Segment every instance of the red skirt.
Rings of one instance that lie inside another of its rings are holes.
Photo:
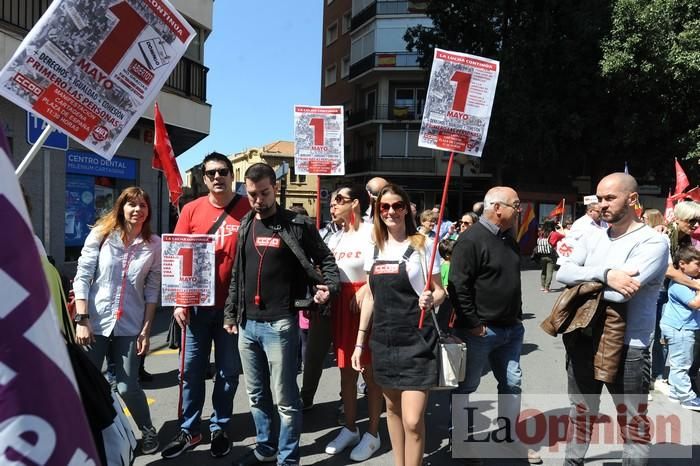
[[[351,301],[355,299],[355,294],[365,283],[348,283],[342,282],[339,296],[334,299],[332,312],[333,330],[333,339],[336,355],[338,368],[352,367],[351,358],[355,348],[359,326],[360,314],[352,312],[350,306]],[[364,338],[365,347],[362,352],[361,359],[361,363],[366,366],[371,364],[371,353],[368,346],[369,342],[370,333],[368,328]]]

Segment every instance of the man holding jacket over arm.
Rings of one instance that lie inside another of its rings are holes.
[[[637,182],[632,176],[622,173],[613,173],[600,180],[596,191],[603,218],[610,226],[607,230],[590,231],[585,235],[568,235],[558,248],[560,269],[556,280],[567,285],[573,285],[587,281],[598,281],[605,285],[603,301],[626,303],[626,322],[623,352],[615,381],[606,385],[617,407],[624,406],[626,411],[618,417],[622,437],[624,441],[622,465],[647,465],[649,455],[650,425],[647,416],[647,401],[650,379],[650,346],[655,325],[656,302],[668,263],[668,246],[662,235],[642,223],[633,209],[638,201]],[[571,404],[570,413],[570,441],[567,445],[565,465],[582,465],[589,445],[593,426],[592,419],[598,411],[603,382],[594,379],[592,358],[567,353],[568,392]],[[586,332],[579,332],[577,346],[586,347]]]

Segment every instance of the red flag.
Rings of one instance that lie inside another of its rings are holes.
[[[664,216],[667,222],[671,222],[674,218],[673,214],[674,206],[674,200],[669,188],[669,195],[666,200]]]
[[[700,187],[696,186],[690,190],[685,193],[685,196],[691,199],[696,202],[700,202]]]
[[[152,163],[152,169],[164,171],[168,186],[170,202],[175,206],[182,195],[182,179],[177,164],[170,140],[161,114],[157,103],[156,102],[154,112],[155,133],[154,140],[154,155]]]
[[[676,195],[683,192],[690,184],[688,179],[684,171],[676,158],[675,160],[675,168],[676,178],[675,193]]]
[[[547,218],[551,218],[565,214],[564,213],[564,204],[565,200],[563,198],[558,205],[547,215]]]

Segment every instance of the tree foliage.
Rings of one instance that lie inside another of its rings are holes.
[[[433,21],[434,28],[417,27],[408,29],[405,37],[409,50],[420,51],[423,66],[430,67],[434,46],[500,60],[501,68],[483,164],[497,175],[497,182],[523,182],[551,183],[553,179],[568,182],[571,177],[585,175],[595,179],[608,172],[621,170],[627,160],[633,174],[651,181],[665,181],[672,171],[672,156],[700,156],[698,116],[698,71],[700,63],[700,0],[431,0],[427,14]]]

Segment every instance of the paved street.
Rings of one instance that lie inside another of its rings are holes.
[[[539,323],[548,313],[558,293],[543,294],[539,290],[539,270],[523,271],[523,295],[526,330],[522,361],[524,377],[524,392],[528,394],[549,395],[552,399],[566,394],[566,386],[563,345],[560,338],[555,339],[545,334],[539,327]],[[145,386],[151,407],[154,424],[158,430],[162,447],[176,432],[177,388],[177,353],[163,348],[169,317],[160,314],[152,342],[153,354],[148,357],[146,369],[155,375],[155,381]],[[301,452],[303,465],[343,465],[352,463],[348,457],[349,452],[334,457],[324,454],[325,445],[337,434],[336,411],[339,388],[338,370],[329,365],[325,370],[314,408],[304,414],[304,426]],[[136,457],[136,465],[156,464],[187,465],[229,464],[248,450],[254,443],[254,429],[245,394],[243,376],[235,397],[234,414],[229,433],[234,445],[231,453],[223,459],[213,459],[209,453],[208,439],[202,445],[174,460],[162,460],[159,454]],[[426,464],[441,465],[461,464],[456,460],[452,460],[447,449],[447,429],[449,421],[449,401],[447,392],[432,392],[426,415],[427,427]],[[692,439],[684,444],[692,444],[693,457],[680,460],[653,460],[651,464],[687,465],[700,464],[700,413],[688,412],[669,402],[663,394],[655,392],[650,412],[677,413],[693,420]],[[380,454],[367,461],[368,465],[393,465],[386,425],[382,420],[380,434],[383,442]],[[489,373],[483,377],[479,393],[490,394],[497,393],[494,377]],[[366,429],[366,403],[361,399],[359,403],[362,419],[359,423],[361,431]],[[590,464],[598,465],[619,464],[619,460],[594,459]],[[502,459],[493,459],[483,462],[488,465],[516,464]],[[547,458],[545,464],[562,464],[561,459]],[[211,413],[211,406],[208,401],[203,412]],[[206,384],[210,394],[213,383],[209,380]],[[562,405],[559,414],[566,412],[567,406]]]

